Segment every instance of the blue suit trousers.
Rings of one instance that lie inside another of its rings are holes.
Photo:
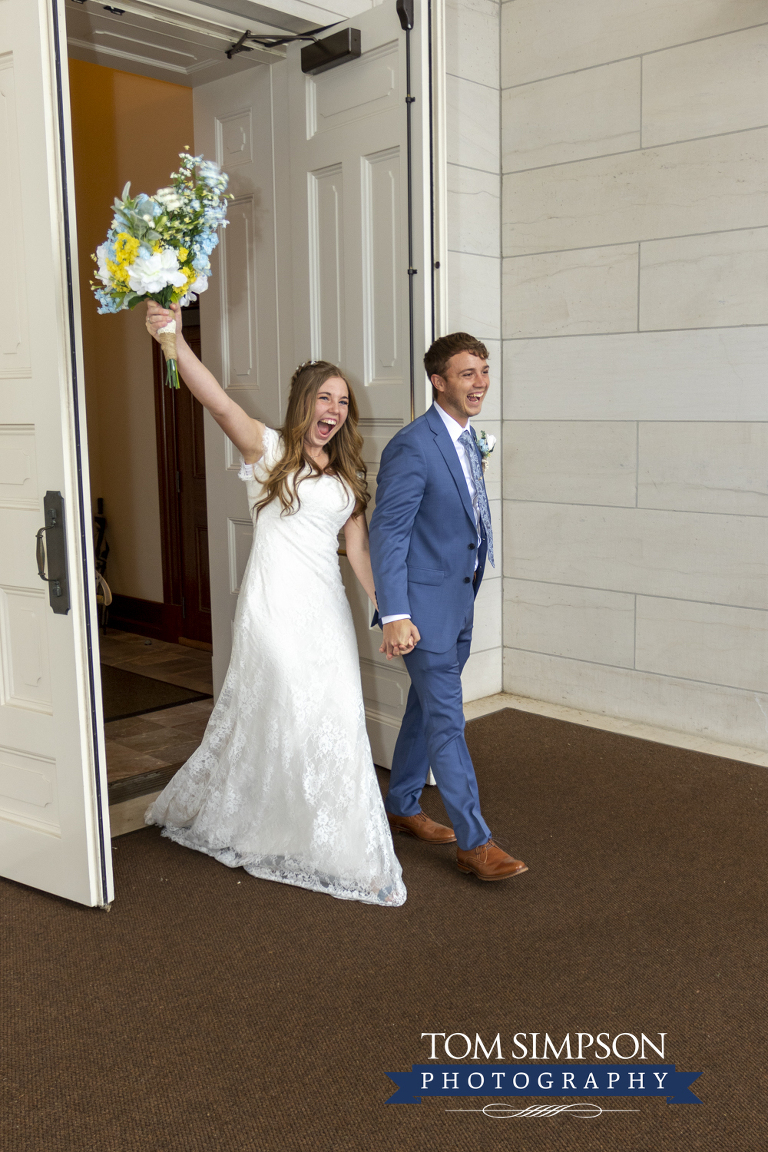
[[[455,645],[445,652],[429,652],[416,647],[405,659],[411,682],[406,708],[395,749],[389,789],[384,807],[393,815],[412,816],[420,811],[420,797],[431,765],[443,801],[454,828],[459,848],[468,850],[486,842],[492,835],[482,816],[474,767],[465,741],[461,673],[469,655],[472,631],[473,611],[461,631]]]

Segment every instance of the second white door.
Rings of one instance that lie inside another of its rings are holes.
[[[204,357],[234,397],[254,415],[278,425],[284,417],[287,385],[295,366],[308,359],[328,359],[350,375],[359,404],[369,478],[373,491],[381,450],[392,436],[427,404],[422,363],[431,315],[428,220],[429,170],[425,42],[418,24],[410,36],[411,90],[406,87],[406,38],[392,0],[346,22],[361,31],[361,57],[315,76],[301,73],[299,45],[292,46],[285,61],[195,90],[196,149],[215,156],[230,174],[234,201],[222,243],[216,288],[202,297]],[[218,689],[226,671],[236,597],[252,537],[244,491],[236,476],[238,462],[218,429],[209,421],[206,436],[215,671]],[[401,660],[388,664],[378,653],[381,633],[370,629],[372,608],[343,559],[342,568],[355,619],[368,726],[375,763],[389,767],[410,681]],[[409,262],[409,219],[407,94],[411,96],[411,238]]]

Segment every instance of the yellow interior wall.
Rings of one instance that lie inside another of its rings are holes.
[[[99,315],[89,284],[96,270],[90,255],[105,238],[112,216],[111,205],[129,179],[134,192],[152,193],[169,182],[170,173],[176,170],[180,150],[193,144],[192,89],[73,59],[69,61],[85,379],[92,498],[103,496],[110,548],[106,578],[114,592],[155,601],[163,600],[160,525],[151,340],[144,327],[145,306],[115,315]]]

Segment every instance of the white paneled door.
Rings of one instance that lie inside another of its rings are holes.
[[[361,57],[316,75],[302,74],[299,45],[290,46],[286,61],[195,90],[196,148],[217,157],[232,177],[233,206],[220,251],[219,292],[202,297],[204,353],[229,390],[252,414],[278,424],[284,416],[288,382],[296,366],[307,359],[326,359],[341,366],[352,379],[361,412],[366,461],[373,490],[382,448],[401,426],[427,407],[422,357],[432,337],[429,118],[426,3],[415,5],[415,25],[408,44],[393,0],[387,1],[334,28],[355,27],[361,32]],[[251,539],[245,494],[236,478],[238,464],[220,433],[210,423],[207,430],[214,656],[218,687],[226,670],[236,596]],[[410,681],[401,660],[388,663],[378,654],[381,632],[369,629],[372,609],[343,559],[342,566],[356,624],[368,724],[375,762],[389,767]],[[409,241],[408,127],[406,96],[411,96],[411,204]],[[407,83],[407,47],[410,51],[410,87]]]
[[[4,270],[0,282],[0,875],[87,905],[105,905],[113,898],[109,841],[98,663],[92,657],[91,643],[96,635],[91,581],[90,515],[82,496],[88,489],[74,236],[67,213],[72,197],[66,55],[62,62],[58,47],[67,43],[58,0],[0,0],[0,214],[4,227]],[[38,574],[37,533],[42,526],[40,558],[43,573],[58,580],[44,583]]]

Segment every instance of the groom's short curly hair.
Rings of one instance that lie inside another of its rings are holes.
[[[441,337],[435,340],[424,356],[424,364],[426,373],[429,379],[434,375],[444,376],[448,362],[455,354],[466,351],[487,360],[489,355],[487,347],[478,339],[464,332],[456,332]]]

